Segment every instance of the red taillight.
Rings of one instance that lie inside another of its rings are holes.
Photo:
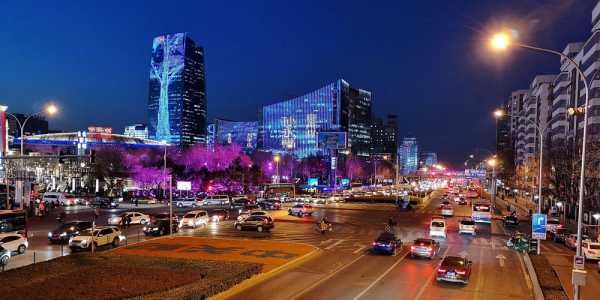
[[[415,245],[411,246],[411,251],[414,251],[415,250],[415,246],[413,246]]]
[[[460,275],[465,275],[466,273],[466,271],[464,270],[457,270],[456,273]]]
[[[431,248],[427,248],[427,250],[426,251],[430,253],[434,250]]]
[[[440,273],[444,273],[448,270],[442,268],[438,268],[437,272],[438,271]]]
[[[374,242],[373,241],[372,246],[376,246],[377,244],[378,243]]]

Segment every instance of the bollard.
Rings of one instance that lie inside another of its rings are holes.
[[[33,264],[37,263],[36,262],[36,253],[34,250],[33,255]]]
[[[61,242],[60,246],[61,244],[61,258],[64,254],[63,253],[63,243]]]

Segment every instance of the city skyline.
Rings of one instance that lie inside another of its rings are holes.
[[[143,107],[147,97],[147,64],[148,40],[163,33],[187,31],[207,50],[208,119],[217,117],[243,121],[254,121],[257,110],[262,106],[274,103],[275,99],[290,98],[341,76],[373,92],[378,102],[372,109],[378,116],[389,111],[398,115],[400,133],[418,135],[424,148],[433,149],[439,143],[455,143],[458,149],[439,149],[439,156],[459,166],[467,153],[459,148],[474,149],[477,140],[494,132],[494,122],[489,120],[488,113],[507,92],[521,86],[521,82],[535,74],[552,71],[559,61],[518,52],[503,65],[519,65],[523,61],[531,61],[530,67],[521,67],[516,76],[506,76],[509,67],[498,68],[499,63],[487,56],[488,64],[478,61],[464,66],[464,60],[456,61],[466,53],[477,60],[483,59],[473,36],[487,29],[487,24],[503,21],[491,17],[498,15],[513,19],[539,18],[535,33],[525,36],[529,41],[559,49],[568,41],[583,40],[590,30],[567,20],[577,18],[588,19],[592,4],[580,5],[558,5],[551,16],[546,16],[532,3],[510,1],[500,4],[488,2],[477,5],[459,4],[440,4],[440,11],[457,11],[456,18],[449,18],[445,15],[424,15],[427,4],[411,4],[410,9],[418,14],[399,22],[388,13],[395,5],[378,8],[365,8],[381,14],[374,24],[363,27],[344,21],[343,13],[324,13],[336,4],[325,4],[323,12],[306,13],[314,3],[301,3],[293,10],[304,13],[297,18],[308,18],[315,21],[315,25],[302,27],[288,24],[271,33],[282,37],[283,32],[293,33],[297,38],[282,42],[279,38],[264,45],[257,45],[247,32],[260,32],[259,28],[280,22],[274,11],[288,11],[287,4],[268,4],[268,12],[242,4],[233,9],[217,4],[210,4],[210,10],[228,14],[222,19],[209,16],[192,20],[192,11],[198,12],[194,4],[184,4],[188,9],[177,18],[166,16],[165,23],[151,24],[149,9],[129,4],[120,8],[123,13],[112,18],[113,22],[93,40],[83,38],[77,50],[63,47],[60,42],[91,30],[112,11],[110,3],[103,9],[94,10],[76,5],[61,7],[60,15],[71,15],[86,26],[74,27],[64,18],[52,17],[59,12],[43,5],[14,4],[15,15],[39,15],[29,26],[9,15],[3,27],[14,33],[4,38],[7,46],[2,51],[15,58],[6,67],[16,72],[0,74],[1,98],[13,112],[34,112],[46,99],[56,99],[64,108],[61,114],[50,120],[51,129],[78,130],[92,124],[111,126],[118,132],[126,125],[146,121]],[[354,59],[351,63],[334,55],[351,35],[359,39],[390,40],[376,52],[359,47],[343,47]],[[347,29],[332,44],[305,43],[321,29],[340,32],[339,25]],[[421,26],[424,34],[438,39],[435,44],[426,39],[423,44],[409,42],[422,37],[408,32],[392,34],[384,28],[409,28],[411,24]],[[465,72],[433,72],[425,77],[409,71],[430,68],[451,57],[450,69],[463,65]],[[52,21],[39,41],[22,40],[32,25],[40,26]],[[28,49],[38,49],[43,45],[55,59],[44,62],[31,55]],[[474,118],[468,121],[451,119],[447,115],[465,108]],[[454,30],[444,37],[428,19],[447,24]],[[14,80],[22,81],[26,73],[39,88],[27,89]],[[466,87],[460,83],[473,75],[480,77],[477,88]],[[447,126],[442,128],[427,125],[435,119],[448,119]],[[67,69],[62,67],[68,59],[87,62]],[[462,88],[451,102],[445,97],[455,86]],[[407,61],[403,57],[431,57],[431,61],[419,59],[419,63]],[[465,128],[472,128],[472,140],[459,132]],[[493,149],[494,138],[486,138],[485,148]],[[434,81],[439,83],[432,91],[425,83]],[[253,14],[268,16],[259,24]],[[227,34],[217,34],[205,28],[217,28]],[[485,102],[476,106],[468,105],[475,100]],[[286,71],[296,71],[286,76],[280,76]],[[231,19],[241,19],[236,23],[226,22]],[[132,14],[139,15],[134,18],[123,18]],[[396,26],[379,26],[382,22]],[[82,72],[96,75],[83,77]],[[545,32],[553,32],[551,40]],[[49,76],[51,70],[59,76]],[[299,74],[314,74],[308,78]],[[398,68],[409,72],[397,73]],[[262,41],[270,37],[258,36]],[[236,103],[234,108],[226,103]],[[249,26],[237,26],[242,22]],[[441,47],[448,51],[436,51]]]

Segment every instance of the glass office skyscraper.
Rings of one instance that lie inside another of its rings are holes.
[[[149,124],[149,138],[156,140],[163,140],[175,145],[189,145],[206,141],[206,98],[204,56],[203,48],[199,46],[185,33],[175,33],[156,37],[153,41],[150,75],[148,110]]]
[[[246,152],[250,152],[257,148],[258,122],[255,121],[247,122],[234,121],[221,119],[215,119],[214,140],[215,143],[224,145],[229,144],[236,144],[243,148]]]
[[[371,92],[351,87],[345,80],[340,79],[321,88],[296,98],[263,107],[262,113],[261,144],[263,149],[279,152],[286,152],[294,154],[298,158],[319,154],[327,154],[320,149],[317,142],[318,132],[333,131],[342,131],[347,132],[348,146],[352,152],[358,155],[368,156],[370,147],[371,99]]]
[[[407,175],[416,172],[418,167],[418,157],[419,159],[418,150],[418,145],[416,137],[404,137],[399,149],[399,154],[400,170],[402,175]]]

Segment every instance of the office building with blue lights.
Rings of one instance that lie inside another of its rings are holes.
[[[164,140],[171,144],[185,146],[206,141],[206,127],[207,111],[205,79],[204,54],[203,48],[199,46],[185,33],[177,33],[158,36],[153,41],[150,74],[148,110],[148,132],[151,139],[160,141]]]
[[[411,174],[416,172],[418,168],[418,160],[419,156],[418,151],[418,145],[416,137],[404,137],[401,144],[399,148],[399,155],[400,171],[402,175],[406,175]]]
[[[350,151],[354,154],[360,156],[369,156],[371,139],[371,107],[372,99],[371,92],[353,87],[343,79],[339,79],[334,82],[302,96],[263,107],[261,114],[261,121],[260,142],[263,149],[276,152],[285,152],[293,154],[299,159],[310,155],[329,154],[325,150],[320,148],[317,141],[319,132],[328,132],[342,131],[347,133],[347,144]]]
[[[257,144],[258,126],[258,122],[256,121],[245,122],[220,119],[216,119],[214,125],[214,143],[223,145],[234,144],[238,145],[247,152],[251,152],[256,149]]]

